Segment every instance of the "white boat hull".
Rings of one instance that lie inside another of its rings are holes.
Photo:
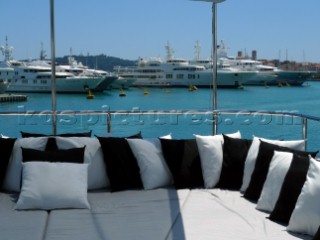
[[[92,78],[82,77],[69,77],[71,78],[56,79],[56,93],[83,93],[88,91],[88,89],[93,89],[98,86],[103,79],[99,77]],[[7,92],[26,92],[47,93],[51,93],[52,89],[51,79],[47,79],[46,81],[42,81],[38,80],[35,82],[32,80],[28,80],[22,79],[24,80],[15,80],[11,81],[6,91]]]
[[[184,74],[184,78],[179,78],[165,79],[164,77],[160,78],[138,78],[133,84],[133,86],[140,87],[187,87],[193,85],[202,88],[207,88],[213,86],[212,73],[211,71],[203,71],[195,74],[189,73],[191,74]],[[234,88],[238,87],[244,83],[248,81],[248,79],[254,79],[257,73],[253,72],[242,72],[222,71],[218,71],[217,78],[217,86],[221,88]],[[179,72],[174,74],[179,75]],[[181,73],[180,77],[183,75]]]
[[[8,85],[6,81],[0,79],[0,94],[5,92],[7,89]]]

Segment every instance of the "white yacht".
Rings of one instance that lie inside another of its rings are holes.
[[[52,86],[51,81],[52,73],[51,68],[46,67],[42,66],[30,66],[25,63],[18,61],[12,60],[5,62],[6,65],[13,68],[14,70],[9,78],[9,85],[6,92],[40,92],[44,93],[51,92]],[[74,76],[73,74],[64,72],[56,72],[56,92],[61,93],[77,93],[86,92],[90,89],[96,88],[104,79],[100,77]]]
[[[129,67],[115,67],[114,70],[120,77],[127,79],[136,79],[132,86],[141,87],[186,87],[192,85],[198,87],[210,87],[213,85],[212,80],[212,70],[203,65],[190,63],[186,60],[173,57],[173,51],[169,45],[166,45],[167,59],[164,63],[160,58],[143,59],[139,59],[137,66]],[[218,66],[217,87],[234,88],[241,86],[245,82],[256,79],[256,71],[243,71],[224,65]]]
[[[253,64],[254,60],[248,60],[247,62],[241,61],[234,62],[227,56],[227,52],[223,40],[219,46],[218,45],[217,52],[217,61],[218,77],[222,69],[223,70],[227,70],[233,72],[240,72],[241,74],[245,74],[245,72],[251,72],[250,76],[242,81],[242,85],[266,85],[273,81],[277,76],[274,71],[262,71],[258,68],[246,67],[252,64]],[[211,59],[204,60],[200,58],[201,47],[197,41],[194,47],[195,49],[195,59],[189,61],[190,64],[194,64],[201,65],[208,69],[212,69],[213,64]],[[243,64],[245,67],[239,67],[239,64]]]
[[[223,59],[229,63],[231,67],[239,69],[245,71],[258,71],[260,76],[267,76],[268,74],[275,75],[273,79],[266,84],[271,85],[281,85],[283,84],[295,86],[300,86],[306,81],[313,76],[314,73],[309,71],[295,71],[283,70],[273,66],[265,65],[260,61],[247,58],[239,58],[231,57],[227,55],[227,49],[223,40],[221,42],[218,49],[218,58]],[[249,85],[259,85],[263,83],[263,81],[253,82],[246,83]]]
[[[110,86],[118,77],[112,73],[103,70],[91,69],[86,66],[85,66],[80,62],[76,61],[72,54],[72,49],[70,49],[70,54],[68,58],[68,64],[64,64],[56,65],[56,73],[61,72],[63,72],[82,77],[99,78],[103,78],[103,79],[98,86],[92,89],[91,90],[95,92],[101,92],[109,88],[110,88]],[[33,61],[27,62],[28,66],[37,66],[50,67],[51,69],[51,61],[47,60],[45,60],[46,56],[45,52],[42,48],[40,54],[40,60]]]
[[[1,50],[5,58],[3,62],[0,63],[0,68],[11,68],[14,70],[8,74],[7,78],[9,83],[6,92],[51,92],[52,88],[52,83],[51,79],[52,75],[51,67],[47,66],[40,66],[33,64],[29,65],[24,62],[12,60],[12,54],[13,48],[8,46],[7,39],[6,40],[6,44]],[[56,72],[56,92],[61,93],[75,93],[86,92],[90,89],[94,89],[103,81],[103,77],[80,76],[76,76],[70,73],[62,72]]]

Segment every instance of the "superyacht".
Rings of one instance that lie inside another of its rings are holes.
[[[139,58],[137,66],[127,67],[115,67],[113,71],[121,77],[127,79],[136,79],[132,86],[141,87],[186,87],[190,86],[203,87],[212,87],[212,70],[200,64],[193,64],[186,60],[173,57],[173,51],[169,45],[165,45],[166,51],[166,61],[162,61],[160,58],[140,59]],[[257,75],[256,71],[243,71],[231,67],[226,64],[223,64],[218,66],[217,86],[223,88],[236,88],[248,81],[254,81]]]

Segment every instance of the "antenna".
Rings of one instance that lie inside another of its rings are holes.
[[[201,46],[199,43],[199,41],[196,41],[196,44],[194,45],[195,53],[195,60],[199,61],[200,60]]]
[[[40,60],[45,60],[47,56],[46,52],[43,48],[43,42],[41,42],[41,47],[40,56]]]

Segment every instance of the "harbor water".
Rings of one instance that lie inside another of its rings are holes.
[[[59,116],[57,125],[58,133],[91,131],[98,136],[107,135],[107,115],[91,115],[92,111],[115,111],[120,113],[112,115],[111,128],[111,136],[129,136],[140,131],[145,138],[162,136],[171,133],[173,138],[194,138],[193,134],[207,135],[212,134],[212,116],[192,114],[178,115],[174,111],[187,110],[212,110],[213,98],[211,89],[198,89],[193,91],[183,88],[149,88],[146,95],[146,89],[138,88],[126,89],[126,97],[119,97],[119,90],[110,90],[103,93],[96,93],[94,99],[87,99],[85,94],[57,94],[57,110],[67,114]],[[286,112],[320,116],[320,82],[307,82],[303,87],[246,87],[242,89],[218,89],[218,109],[242,111],[246,110]],[[0,116],[0,134],[12,137],[20,137],[20,131],[52,134],[51,117],[48,113],[51,109],[51,94],[41,94],[27,93],[29,101],[21,102],[0,103],[0,112],[27,112],[31,115],[11,116]],[[261,137],[283,139],[302,139],[301,120],[297,119],[271,116],[265,116],[234,114],[236,115],[221,115],[218,119],[218,133],[230,133],[239,130],[244,138],[250,138],[254,135]],[[318,150],[320,141],[320,122],[308,122],[308,150]],[[80,116],[71,114],[72,110],[84,113]],[[121,114],[121,111],[135,112],[135,115]],[[159,111],[168,111],[172,114],[165,115],[159,114]],[[148,111],[149,115],[144,115],[141,111]],[[40,110],[41,114],[31,114]]]

